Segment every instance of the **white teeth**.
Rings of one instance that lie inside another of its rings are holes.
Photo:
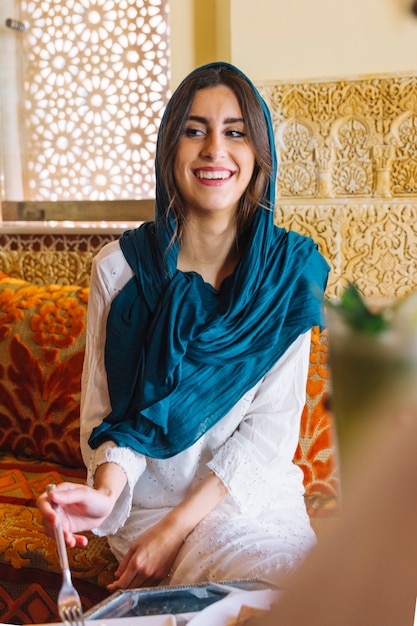
[[[231,176],[231,172],[227,171],[211,171],[197,170],[195,173],[198,178],[203,179],[217,180],[218,179],[226,179],[230,177]]]

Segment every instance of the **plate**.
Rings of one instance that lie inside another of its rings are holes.
[[[89,624],[92,626],[176,626],[176,618],[172,615],[152,615],[148,616],[143,616],[120,618],[90,620],[86,619],[85,622],[86,626]],[[54,624],[41,624],[37,626],[63,626],[61,622]]]
[[[204,609],[189,621],[187,626],[226,626],[228,620],[232,617],[236,617],[242,605],[247,605],[255,608],[268,609],[277,599],[277,590],[266,589],[268,590],[246,591],[241,591],[231,592],[227,597]]]
[[[91,626],[164,626],[176,626],[176,618],[172,615],[152,615],[148,616],[142,616],[123,618],[113,618],[105,620],[95,620],[91,622]],[[87,626],[90,620],[86,620],[86,624]]]
[[[110,619],[123,617],[161,615],[183,615],[194,614],[227,597],[231,591],[247,591],[271,589],[271,585],[266,585],[263,581],[247,580],[236,581],[201,583],[185,585],[120,590],[85,613],[85,617],[90,620],[100,621],[105,623]]]

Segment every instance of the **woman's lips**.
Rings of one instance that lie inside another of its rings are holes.
[[[233,171],[221,168],[215,169],[211,168],[209,169],[200,168],[192,171],[198,180],[205,184],[220,184],[230,179],[234,175]]]

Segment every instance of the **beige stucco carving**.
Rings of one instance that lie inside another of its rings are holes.
[[[332,267],[328,290],[330,295],[339,294],[348,281],[355,281],[367,296],[394,297],[405,295],[417,287],[417,75],[386,75],[359,78],[301,82],[268,82],[257,86],[271,108],[280,168],[277,185],[276,224],[312,236]]]

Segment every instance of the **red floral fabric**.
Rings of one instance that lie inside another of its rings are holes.
[[[86,313],[88,289],[75,286],[47,285],[41,286],[33,285],[17,279],[3,278],[0,282],[0,450],[13,451],[16,455],[53,461],[69,467],[83,467],[79,446],[79,409],[82,365],[84,356]]]

